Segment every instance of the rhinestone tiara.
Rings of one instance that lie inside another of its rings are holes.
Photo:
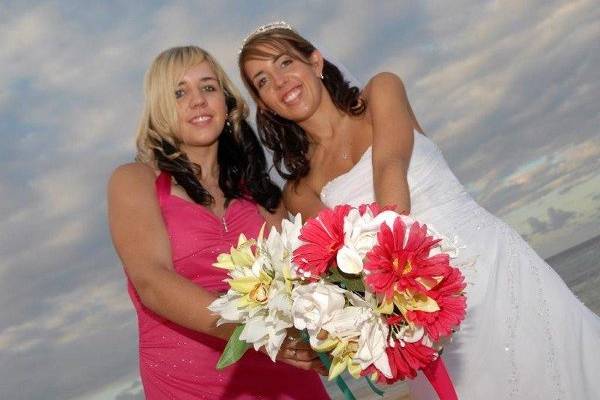
[[[287,29],[293,31],[295,31],[291,24],[290,24],[285,21],[277,21],[262,25],[258,27],[258,28],[244,38],[238,52],[239,53],[250,39],[258,34],[272,30],[277,29]]]

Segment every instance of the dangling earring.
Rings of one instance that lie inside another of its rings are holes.
[[[223,130],[223,132],[226,132],[231,133],[232,131],[232,122],[231,122],[229,113],[227,113],[225,117],[225,122]]]

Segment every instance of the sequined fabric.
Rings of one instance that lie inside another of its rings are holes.
[[[411,215],[458,244],[461,249],[457,262],[467,281],[467,317],[451,343],[445,347],[443,357],[461,400],[500,399],[560,399],[569,400],[600,399],[600,319],[578,300],[554,271],[528,245],[513,229],[478,205],[468,194],[448,167],[438,147],[424,135],[416,134],[408,174],[408,180],[411,196]],[[355,205],[374,202],[371,148],[349,172],[334,179],[323,188],[321,198],[327,206],[345,203]],[[410,383],[412,400],[437,399],[428,382],[421,375]]]
[[[250,349],[238,363],[221,371],[217,371],[215,366],[225,344],[223,340],[184,328],[158,316],[143,305],[132,284],[128,281],[128,290],[138,316],[140,373],[147,400],[176,399],[180,400],[205,399],[329,399],[317,373],[302,370],[282,363],[274,363],[263,354]],[[250,237],[256,237],[264,221],[255,204],[247,200],[237,199],[231,202],[222,220],[205,208],[170,194],[171,180],[169,174],[163,173],[156,179],[156,187],[162,213],[170,239],[173,261],[176,272],[207,290],[218,292],[227,290],[225,272],[212,266],[219,253],[228,251],[237,241],[239,234],[243,232]]]

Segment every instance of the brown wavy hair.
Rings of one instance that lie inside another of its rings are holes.
[[[258,132],[261,140],[266,147],[273,152],[273,163],[278,172],[283,178],[295,181],[307,175],[310,169],[309,162],[306,155],[309,147],[309,140],[304,130],[297,124],[271,112],[261,100],[258,91],[244,71],[244,65],[247,61],[255,59],[273,59],[284,53],[304,63],[309,64],[309,58],[316,49],[310,42],[291,29],[283,28],[277,28],[252,35],[244,44],[239,55],[238,62],[242,80],[258,106],[256,117]],[[365,99],[361,98],[359,88],[350,84],[335,65],[324,58],[323,72],[323,83],[333,102],[337,108],[348,115],[357,116],[364,113],[367,105]]]

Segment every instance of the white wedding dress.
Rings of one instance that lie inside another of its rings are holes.
[[[545,261],[539,257],[513,229],[478,205],[468,194],[450,170],[437,146],[423,134],[415,133],[414,147],[408,173],[408,180],[411,197],[411,216],[429,225],[442,234],[457,241],[462,248],[456,263],[466,277],[467,315],[452,342],[445,347],[443,356],[460,400],[508,399],[560,399],[571,400],[600,399],[600,318],[583,305]],[[351,170],[328,183],[322,190],[321,199],[329,207],[345,203],[355,205],[374,202],[371,147]],[[409,383],[412,399],[438,399],[421,372],[417,378]]]

